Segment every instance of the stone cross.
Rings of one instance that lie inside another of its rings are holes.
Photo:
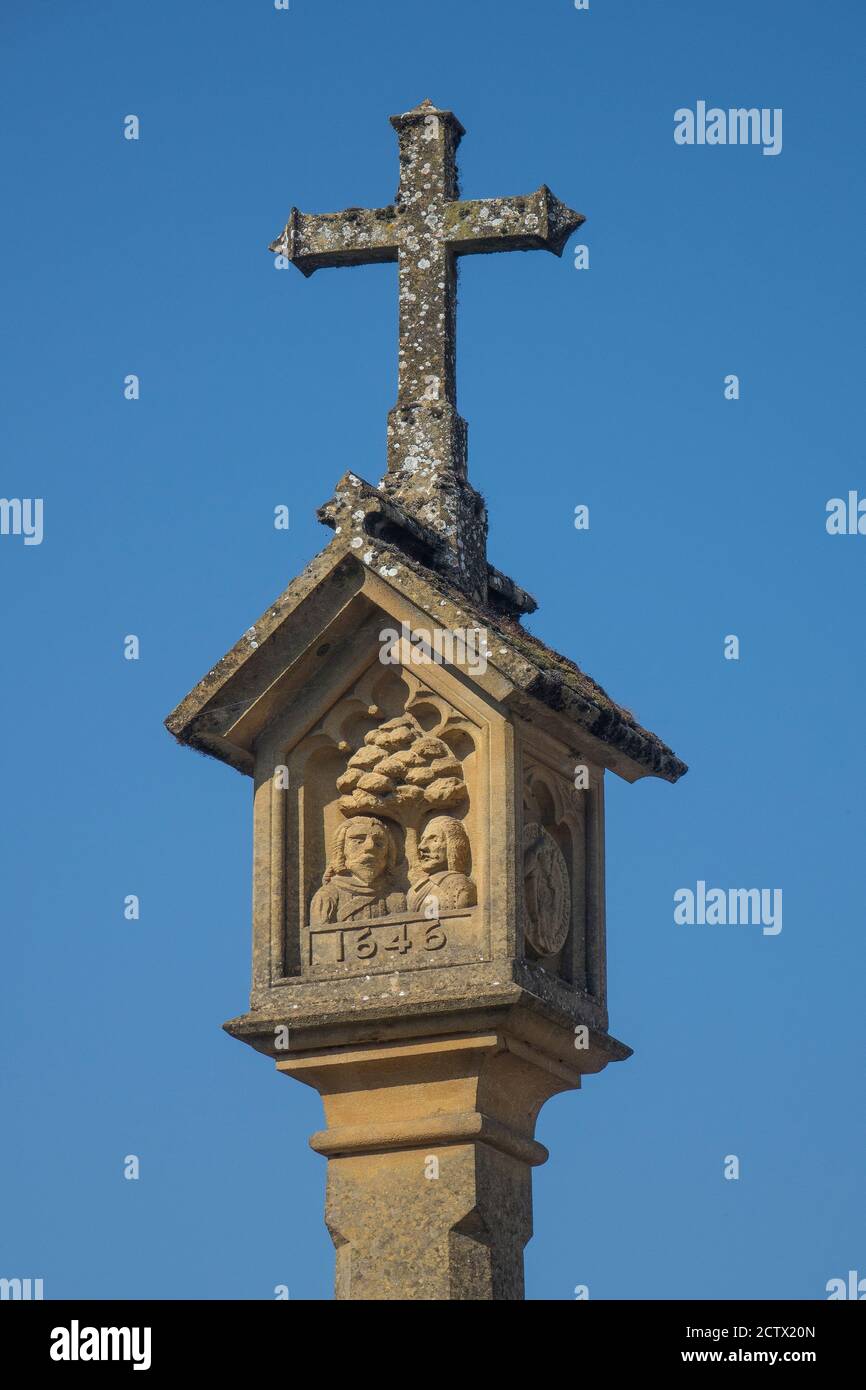
[[[393,120],[400,139],[401,181],[394,205],[314,217],[294,211],[275,249],[308,274],[321,267],[389,260],[400,265],[400,397],[390,417],[388,471],[378,488],[347,470],[318,514],[335,536],[170,715],[166,724],[177,739],[238,769],[254,781],[252,984],[249,1011],[224,1028],[322,1095],[325,1125],[309,1142],[327,1161],[326,1218],[336,1251],[336,1296],[353,1300],[522,1300],[524,1248],[532,1232],[531,1170],[548,1157],[534,1127],[543,1103],[631,1054],[608,1030],[604,888],[604,778],[657,776],[673,783],[687,770],[672,751],[572,663],[521,627],[520,616],[536,606],[530,596],[487,562],[485,505],[466,480],[466,431],[455,405],[456,258],[459,254],[537,248],[559,252],[581,219],[543,188],[531,196],[466,202],[458,198],[455,152],[463,130],[452,114],[426,104]]]
[[[413,110],[390,118],[399,136],[400,184],[394,204],[374,209],[350,208],[335,214],[303,214],[293,207],[282,235],[269,246],[309,276],[320,268],[397,261],[399,269],[399,349],[398,400],[388,424],[388,473],[382,485],[409,508],[451,547],[471,591],[484,590],[486,525],[481,499],[467,485],[466,424],[456,410],[457,256],[505,251],[543,249],[560,256],[570,235],[585,219],[559,201],[544,184],[529,196],[468,200],[459,198],[456,150],[465,130],[453,113],[424,102]]]

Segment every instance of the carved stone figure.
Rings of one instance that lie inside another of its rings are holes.
[[[432,907],[437,911],[475,906],[477,899],[476,885],[468,874],[471,863],[470,841],[460,821],[448,816],[439,816],[430,821],[423,832],[418,847],[414,881],[408,897],[409,911],[423,911]]]
[[[393,875],[397,859],[397,850],[392,830],[377,817],[355,816],[339,826],[334,836],[330,859],[320,888],[313,897],[310,913],[311,923],[354,921],[364,921],[406,911],[405,893],[394,888]]]
[[[524,867],[525,935],[531,946],[541,956],[553,956],[559,952],[567,938],[571,914],[571,895],[567,865],[558,843],[543,826],[537,823],[527,823],[524,828]]]

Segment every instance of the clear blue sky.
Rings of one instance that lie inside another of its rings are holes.
[[[0,1276],[44,1277],[46,1296],[268,1298],[280,1282],[298,1299],[330,1297],[333,1259],[322,1216],[325,1163],[305,1142],[321,1122],[319,1099],[219,1028],[247,1006],[250,927],[250,782],[176,745],[161,720],[329,539],[313,515],[347,467],[374,482],[383,472],[385,418],[396,392],[396,272],[393,266],[323,272],[307,282],[266,253],[293,203],[313,212],[391,201],[397,184],[396,138],[386,118],[428,97],[463,120],[462,178],[467,197],[529,192],[543,182],[587,216],[588,272],[544,254],[473,258],[462,265],[459,403],[470,424],[470,475],[489,500],[492,559],[541,600],[530,628],[576,660],[691,765],[682,783],[609,784],[607,836],[611,1029],[636,1055],[546,1106],[537,1131],[553,1157],[535,1176],[535,1236],[527,1251],[527,1297],[568,1300],[579,1282],[596,1298],[824,1297],[826,1280],[866,1266],[863,1220],[863,605],[866,537],[828,537],[825,502],[866,486],[863,445],[863,5],[792,0],[594,0],[584,14],[570,0],[363,4],[333,0],[210,0],[207,4],[17,3],[3,8],[4,221],[3,496],[44,498],[43,545],[0,536],[4,642],[2,1109]],[[697,103],[783,108],[783,152],[674,145],[674,110]],[[712,886],[782,888],[784,928],[674,926],[673,893],[702,879]],[[123,898],[141,895],[141,921],[124,921]],[[740,662],[723,660],[725,634],[740,636]],[[141,376],[141,400],[123,400],[126,374]],[[590,505],[590,531],[574,531],[575,504]],[[278,503],[292,509],[288,534],[271,525]],[[723,399],[726,374],[741,377],[740,401]],[[140,116],[140,141],[123,139],[125,115]],[[726,1154],[740,1157],[741,1180],[723,1180]],[[141,1158],[139,1182],[121,1176],[128,1153]],[[139,662],[122,659],[128,633],[142,642]]]

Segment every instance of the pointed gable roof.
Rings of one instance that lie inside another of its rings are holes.
[[[294,691],[306,687],[324,662],[331,663],[358,641],[375,642],[373,630],[383,613],[401,621],[454,630],[487,629],[487,672],[470,676],[474,684],[494,699],[548,729],[631,782],[649,774],[674,783],[688,769],[662,740],[642,726],[579,667],[523,628],[519,615],[534,610],[534,599],[490,566],[487,604],[476,603],[452,582],[439,555],[440,540],[356,474],[346,474],[319,515],[335,532],[334,538],[172,712],[165,725],[178,740],[252,774],[255,739],[278,706],[284,707]]]

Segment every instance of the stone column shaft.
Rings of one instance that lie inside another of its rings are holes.
[[[322,1094],[327,1128],[312,1137],[311,1146],[328,1158],[326,1219],[336,1250],[336,1298],[356,1300],[519,1300],[523,1298],[523,1249],[532,1232],[531,1167],[545,1161],[548,1153],[533,1137],[536,1115],[550,1094],[580,1086],[579,1074],[503,1032],[334,1048],[278,1059],[276,1069],[315,1087]]]

